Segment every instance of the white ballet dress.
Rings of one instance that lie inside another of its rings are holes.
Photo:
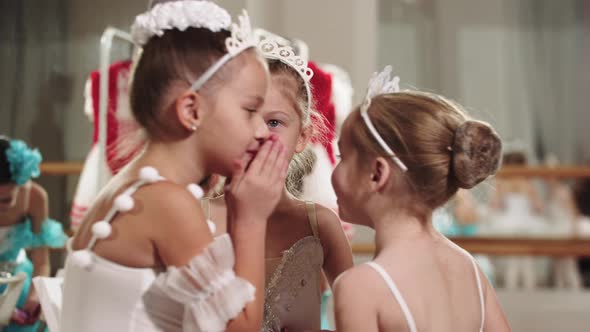
[[[59,323],[59,332],[96,332],[115,331],[119,332],[134,331],[148,332],[159,331],[224,331],[228,322],[242,311],[245,305],[254,299],[255,287],[247,281],[236,276],[234,272],[235,259],[231,239],[227,234],[217,237],[202,253],[194,257],[184,268],[168,267],[167,271],[158,271],[148,268],[132,268],[120,265],[98,256],[91,251],[96,241],[109,236],[111,221],[117,213],[123,213],[133,207],[131,195],[141,186],[162,179],[153,168],[144,168],[141,173],[140,180],[115,200],[115,206],[107,215],[105,219],[94,224],[93,231],[93,238],[86,249],[75,251],[68,244],[68,257],[65,268],[63,299]],[[188,189],[199,198],[202,196],[198,187],[194,185]]]
[[[375,261],[371,261],[366,264],[376,271],[384,281],[400,307],[407,323],[408,331],[413,332],[417,332],[417,326],[412,314],[402,294],[394,281],[388,273]],[[469,257],[473,266],[477,285],[481,312],[481,319],[480,326],[478,330],[479,332],[483,332],[483,328],[485,320],[485,307],[481,279],[474,259],[470,255]]]

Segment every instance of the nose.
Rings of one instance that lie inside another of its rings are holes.
[[[270,135],[270,132],[268,127],[263,117],[261,116],[256,116],[255,126],[255,130],[254,134],[257,141],[261,143],[268,139]]]

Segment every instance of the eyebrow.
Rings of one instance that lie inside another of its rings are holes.
[[[270,117],[270,115],[282,115],[286,117],[287,119],[291,120],[292,118],[292,116],[286,112],[281,110],[272,110],[274,111],[270,111],[267,113]]]

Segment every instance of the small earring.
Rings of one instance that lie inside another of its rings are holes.
[[[190,130],[194,131],[193,132],[197,130],[197,127],[194,123],[192,126],[191,124]]]

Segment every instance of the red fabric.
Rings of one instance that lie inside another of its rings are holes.
[[[315,109],[323,116],[324,126],[326,131],[321,139],[315,139],[312,143],[321,143],[324,148],[327,152],[333,166],[337,163],[335,158],[332,144],[335,138],[336,115],[335,110],[335,106],[332,99],[332,76],[323,70],[313,62],[309,62],[308,66],[313,70],[314,74],[310,82],[312,91]]]
[[[136,151],[127,156],[117,156],[117,145],[119,142],[119,136],[120,130],[125,131],[129,129],[125,124],[120,123],[117,117],[117,109],[119,92],[118,83],[119,76],[122,71],[129,71],[131,66],[131,60],[126,60],[113,63],[109,68],[108,96],[107,117],[107,139],[106,143],[107,163],[112,173],[115,174],[134,157]],[[98,142],[99,128],[100,123],[99,119],[100,83],[100,71],[97,70],[90,73],[91,87],[91,91],[94,119],[93,145]]]

